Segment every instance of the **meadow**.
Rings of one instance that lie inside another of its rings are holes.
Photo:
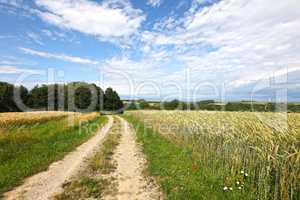
[[[107,118],[98,114],[100,113],[89,113],[85,114],[68,112],[29,112],[25,113],[1,113],[0,116],[0,194],[19,184],[27,177],[44,170],[53,162],[60,159],[69,152],[73,150],[79,145],[86,141],[106,122]]]
[[[148,172],[157,178],[167,199],[276,199],[293,200],[300,199],[300,115],[295,113],[287,113],[223,112],[197,111],[128,111],[125,116],[134,126],[139,140],[143,145],[145,154],[149,163]]]

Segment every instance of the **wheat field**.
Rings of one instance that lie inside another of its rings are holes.
[[[239,112],[218,112],[196,111],[131,111],[127,113],[142,122],[146,128],[151,128],[165,136],[169,139],[180,145],[186,146],[192,149],[192,155],[196,157],[201,164],[203,172],[206,170],[217,178],[216,184],[220,191],[228,193],[239,193],[244,192],[251,193],[254,199],[299,199],[300,195],[300,114],[291,113],[287,114],[281,113],[261,113]]]
[[[48,111],[40,111],[38,112],[16,112],[0,113],[0,128],[16,128],[23,125],[28,125],[32,124],[45,122],[53,120],[58,120],[67,117],[71,117],[75,120],[84,121],[95,118],[95,117],[99,116],[99,113],[94,112],[85,114],[72,112]]]

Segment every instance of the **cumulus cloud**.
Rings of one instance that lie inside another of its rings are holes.
[[[107,72],[111,69],[127,72],[138,84],[144,80],[152,80],[160,84],[164,80],[174,80],[179,83],[186,84],[184,75],[187,68],[190,72],[190,88],[197,87],[198,83],[207,82],[218,85],[224,84],[229,87],[242,89],[272,76],[282,76],[287,73],[298,73],[300,64],[299,58],[300,46],[299,32],[300,28],[299,0],[288,0],[275,2],[271,0],[193,0],[189,9],[182,15],[178,15],[173,12],[154,23],[152,29],[147,26],[141,29],[142,23],[146,18],[142,11],[134,8],[128,0],[104,0],[100,3],[89,0],[63,0],[59,1],[45,0],[36,0],[35,2],[39,10],[38,15],[45,21],[61,28],[78,31],[98,38],[105,41],[133,38],[132,48],[122,48],[120,57],[110,58],[102,62],[61,54],[37,51],[32,49],[20,48],[25,53],[48,58],[52,58],[82,64],[101,64],[103,71]],[[154,7],[160,6],[163,1],[159,0],[148,0],[148,4]],[[45,30],[42,32],[49,37],[54,37],[54,32]],[[117,84],[120,78],[115,78],[110,74],[109,80]]]
[[[20,47],[19,49],[23,52],[27,54],[33,55],[46,58],[52,58],[69,62],[80,64],[86,64],[95,65],[99,63],[100,62],[84,58],[71,56],[63,54],[55,54],[47,52],[34,50],[32,49]]]
[[[136,32],[145,18],[142,14],[140,10],[133,9],[129,2],[125,1],[104,1],[102,4],[87,0],[62,0],[58,1],[48,0],[36,0],[36,4],[40,7],[47,10],[45,11],[41,11],[39,15],[44,21],[62,28],[74,30],[87,34],[104,38],[108,38],[128,37]]]
[[[159,77],[163,75],[161,68],[161,64],[160,63],[155,61],[156,60],[151,60],[145,59],[137,61],[131,59],[127,57],[124,57],[120,58],[114,57],[114,58],[107,60],[102,64],[103,72],[108,74],[112,71],[111,75],[114,76],[113,72],[116,71],[124,72],[124,74],[127,74],[130,78],[131,79],[135,81],[141,81],[151,79],[151,80],[156,79],[160,79]]]
[[[292,63],[298,63],[300,47],[300,39],[298,30],[300,30],[300,16],[297,8],[300,6],[300,2],[295,0],[280,1],[275,3],[271,0],[267,0],[263,1],[259,0],[226,0],[215,3],[212,3],[205,7],[192,5],[191,9],[187,11],[183,18],[177,19],[176,24],[168,18],[165,22],[160,23],[160,30],[144,32],[142,36],[142,41],[153,49],[158,46],[162,49],[165,48],[169,54],[181,60],[184,66],[189,68],[192,73],[191,77],[193,83],[199,80],[208,81],[212,83],[223,83],[231,87],[236,86],[241,88],[245,85],[267,78],[273,74],[285,71],[299,69]],[[176,25],[173,32],[168,31],[166,24]],[[184,70],[175,72],[184,75]],[[204,1],[198,1],[198,4],[203,4]]]

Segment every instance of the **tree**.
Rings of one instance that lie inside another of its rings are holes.
[[[14,86],[11,84],[4,82],[0,82],[0,112],[10,112],[16,110],[16,108],[13,99],[13,94]]]
[[[180,102],[176,99],[174,100],[173,100],[169,102],[165,102],[164,104],[164,108],[168,110],[171,110],[180,109]]]
[[[115,91],[110,87],[106,89],[104,97],[104,110],[109,111],[116,111],[122,108],[123,108],[123,103],[120,98],[116,91]]]
[[[26,111],[27,109],[28,92],[27,88],[21,85],[22,86],[14,86],[13,102],[15,106],[15,107],[14,111]],[[27,107],[24,107],[25,106]]]
[[[140,109],[149,109],[150,105],[149,104],[146,100],[142,99],[140,99],[139,101],[138,99],[138,104]]]
[[[29,92],[28,99],[27,103],[30,108],[40,110],[48,110],[48,87],[47,85],[43,85],[39,86],[37,85]]]
[[[25,103],[27,100],[28,94],[28,90],[23,86],[15,86],[11,84],[4,82],[0,82],[0,112],[11,112],[22,111],[18,107],[16,103],[16,101]],[[15,97],[15,93],[20,95],[18,96]]]
[[[49,84],[37,85],[29,91],[23,86],[19,86],[17,87],[11,84],[4,82],[0,82],[0,112],[26,111],[18,108],[14,98],[16,93],[21,98],[16,100],[21,100],[25,105],[31,109],[40,110],[58,110],[81,111],[99,111],[104,109],[114,111],[118,110],[123,108],[123,103],[120,98],[116,91],[111,88],[107,89],[105,95],[102,89],[95,84],[90,84],[83,82],[74,82],[66,84]]]

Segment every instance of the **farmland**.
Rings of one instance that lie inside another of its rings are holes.
[[[97,113],[91,113],[85,114],[66,112],[31,112],[29,113],[1,113],[0,117],[0,193],[1,193],[19,184],[27,177],[46,169],[52,162],[60,159],[69,152],[75,149],[80,144],[89,139],[96,131],[99,127],[105,123],[106,117],[101,116]]]
[[[133,124],[138,135],[139,141],[144,145],[144,152],[149,162],[148,170],[150,174],[157,177],[168,199],[295,199],[299,199],[300,195],[300,114],[290,113],[286,116],[281,113],[225,112],[185,111],[131,111],[126,113],[126,118]]]
[[[85,197],[106,195],[103,188],[108,186],[108,182],[103,181],[107,175],[102,165],[116,164],[115,172],[110,174],[115,182],[114,195],[126,195],[123,190],[128,181],[137,186],[128,189],[139,194],[139,185],[149,177],[153,177],[154,183],[159,189],[152,191],[154,195],[159,196],[159,190],[163,193],[165,199],[226,199],[230,200],[247,199],[273,199],[298,200],[300,196],[300,114],[295,113],[196,111],[152,111],[140,110],[138,111],[126,111],[123,116],[133,127],[128,126],[126,121],[118,117],[109,117],[115,119],[114,125],[104,141],[103,146],[97,147],[98,151],[94,156],[90,158],[87,165],[79,175],[75,175],[73,180],[63,187],[64,191],[58,198],[64,198],[70,195],[75,199],[78,192]],[[72,112],[30,112],[26,113],[0,113],[0,194],[22,183],[25,178],[46,170],[50,164],[65,157],[78,146],[91,138],[99,127],[106,123],[107,118],[96,113],[90,113],[84,114]],[[135,140],[134,133],[136,133],[136,141],[141,144],[146,161],[144,168],[136,157],[139,153],[134,144]],[[129,179],[123,180],[122,176],[131,171],[130,165],[134,169]],[[112,146],[104,142],[113,138],[119,140]],[[82,179],[85,172],[91,179]],[[141,189],[141,193],[147,193],[148,189]],[[92,163],[100,161],[97,166]],[[109,156],[103,154],[107,151]],[[114,148],[118,153],[114,154]]]
[[[45,122],[47,121],[59,119],[63,118],[67,116],[72,113],[64,112],[22,112],[24,113],[18,112],[11,112],[9,113],[0,113],[0,127],[3,128],[10,128],[19,126],[32,124]]]

